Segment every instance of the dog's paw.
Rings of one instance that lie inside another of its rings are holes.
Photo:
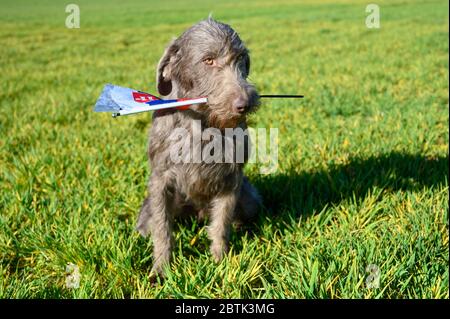
[[[213,259],[216,263],[219,263],[224,257],[227,254],[228,250],[228,245],[224,244],[214,244],[210,246],[210,251],[212,255]]]
[[[150,282],[152,286],[155,286],[159,284],[162,284],[165,278],[165,272],[163,268],[164,267],[157,267],[153,266],[148,277]]]

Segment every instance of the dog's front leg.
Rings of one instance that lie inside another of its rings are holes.
[[[173,199],[168,189],[167,185],[163,177],[154,173],[150,178],[149,185],[149,195],[142,206],[137,229],[143,236],[150,230],[153,242],[153,251],[154,263],[151,272],[152,276],[158,274],[164,277],[164,268],[170,261],[171,253],[173,244],[172,227],[174,214],[173,207],[174,206]]]
[[[211,241],[212,241],[210,249],[213,257],[216,262],[220,261],[228,250],[228,243],[231,223],[233,218],[235,208],[237,200],[237,194],[233,193],[230,193],[218,196],[213,199],[210,206],[210,215],[211,221],[208,227],[208,235]]]

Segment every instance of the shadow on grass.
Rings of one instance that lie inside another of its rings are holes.
[[[449,157],[425,157],[420,155],[406,154],[394,152],[364,159],[354,158],[344,165],[334,165],[327,168],[311,172],[307,171],[299,173],[293,171],[281,174],[265,175],[254,176],[251,181],[259,191],[263,199],[265,208],[256,221],[232,232],[231,243],[233,250],[239,252],[242,248],[242,235],[246,233],[260,235],[268,217],[273,222],[281,226],[281,232],[292,220],[296,220],[301,216],[308,217],[323,210],[323,208],[337,204],[343,200],[351,198],[357,200],[363,199],[368,193],[376,188],[391,192],[402,190],[416,190],[447,184]],[[208,250],[209,244],[208,240],[200,240],[196,245],[184,245],[182,253],[186,256],[197,256]],[[177,221],[175,225],[174,234],[185,228],[192,229],[207,225],[204,221],[199,223],[194,218]]]
[[[449,160],[448,156],[442,157],[426,157],[418,155],[393,152],[364,159],[354,158],[344,165],[335,165],[322,170],[298,173],[294,171],[282,174],[256,176],[252,181],[263,197],[266,212],[262,215],[270,216],[287,221],[293,217],[306,216],[319,212],[326,206],[336,204],[348,198],[363,199],[367,193],[375,188],[383,189],[389,192],[393,192],[401,190],[413,190],[440,185],[448,182],[448,170]],[[258,228],[262,227],[263,218],[256,223]]]

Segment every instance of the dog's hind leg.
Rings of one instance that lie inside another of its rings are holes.
[[[260,196],[257,190],[250,183],[246,177],[244,176],[238,201],[236,205],[235,221],[238,225],[244,223],[249,220],[255,218],[259,210],[262,206],[262,201]]]
[[[151,214],[150,203],[150,195],[145,198],[145,199],[142,204],[141,207],[136,227],[136,229],[140,234],[141,236],[146,237],[147,237],[150,231],[149,223]]]

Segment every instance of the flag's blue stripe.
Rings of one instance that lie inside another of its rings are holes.
[[[150,106],[155,105],[164,104],[176,102],[178,101],[175,99],[171,100],[156,100],[145,102],[145,104],[152,105]]]

